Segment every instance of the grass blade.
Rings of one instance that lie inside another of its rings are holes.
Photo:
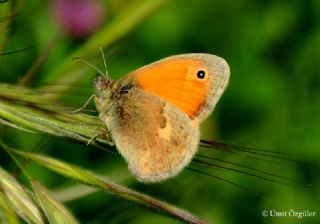
[[[48,219],[51,224],[58,224],[62,223],[75,224],[79,223],[67,209],[59,202],[52,197],[46,189],[37,182],[36,181],[32,181],[32,185],[37,199]]]
[[[9,202],[8,204],[8,200],[4,193],[0,191],[0,223],[11,224],[19,224],[19,221],[13,208]]]
[[[159,200],[144,194],[135,191],[130,189],[114,183],[101,176],[87,171],[83,169],[66,163],[55,159],[40,155],[18,151],[13,149],[10,149],[12,152],[25,158],[34,161],[43,166],[55,172],[70,178],[74,179],[83,183],[103,190],[107,192],[129,201],[137,204],[144,207],[160,212],[165,215],[170,216],[188,223],[205,223],[204,221],[189,213],[165,202]]]
[[[34,105],[32,106],[28,104],[25,105],[20,102],[10,101],[0,99],[0,123],[34,133],[51,135],[56,137],[72,139],[76,141],[88,143],[93,136],[98,136],[102,133],[104,134],[103,138],[96,138],[96,140],[104,144],[108,144],[108,137],[106,134],[106,128],[97,117],[81,114],[75,114],[55,111],[44,108],[38,105]],[[96,145],[96,141],[93,141],[93,145]]]
[[[43,224],[44,222],[41,215],[40,211],[28,195],[24,189],[17,181],[17,180],[8,173],[3,169],[0,166],[0,183],[4,193],[12,206],[15,210],[17,214],[27,222],[30,223]]]

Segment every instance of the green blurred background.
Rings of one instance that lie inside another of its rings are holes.
[[[38,148],[43,153],[103,174],[132,188],[162,199],[186,209],[211,223],[320,223],[320,91],[320,0],[267,1],[259,0],[237,0],[229,1],[199,0],[189,1],[167,1],[144,18],[137,26],[106,47],[108,70],[112,77],[117,78],[141,66],[170,55],[195,52],[215,54],[226,59],[231,69],[231,77],[229,86],[211,117],[202,126],[202,138],[255,148],[273,150],[289,154],[299,161],[291,162],[270,158],[264,162],[265,157],[257,155],[255,159],[249,158],[241,153],[228,153],[210,149],[200,149],[200,153],[227,161],[249,166],[279,175],[291,177],[299,182],[298,186],[288,186],[221,169],[205,169],[210,173],[249,188],[245,190],[215,178],[187,170],[171,181],[152,185],[141,184],[131,177],[122,158],[91,147],[42,136],[33,135],[7,128],[4,137],[8,144],[27,150]],[[6,83],[18,83],[36,62],[44,58],[26,86],[72,86],[58,100],[75,108],[80,107],[91,93],[91,82],[94,72],[78,62],[71,62],[69,55],[81,48],[90,38],[74,38],[62,32],[52,12],[53,1],[10,1],[0,4],[0,49],[3,53],[35,46],[31,49],[0,57],[0,80]],[[178,221],[154,213],[102,192],[97,192],[65,203],[82,223],[178,223]],[[31,163],[28,167],[33,176],[63,199],[63,192],[75,183]],[[100,2],[104,14],[101,26],[95,32],[112,23],[124,12],[130,18],[131,10],[125,11],[133,5],[145,5],[147,1],[106,0]],[[262,217],[262,211],[272,209],[279,211],[309,211],[317,213],[315,217]],[[79,79],[68,83],[68,71],[59,76],[52,75],[59,66],[66,63],[77,68],[74,72],[86,71]],[[99,67],[104,68],[97,44],[85,58]],[[13,171],[15,164],[3,155],[0,162]],[[304,188],[304,184],[313,184],[312,188]],[[14,12],[18,12],[14,17],[6,18]],[[42,146],[37,147],[39,140]]]

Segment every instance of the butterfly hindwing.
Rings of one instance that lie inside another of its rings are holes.
[[[199,139],[199,133],[198,126],[194,126],[187,115],[169,103],[154,95],[148,93],[138,88],[134,88],[122,96],[119,100],[110,110],[110,116],[106,117],[109,128],[118,150],[127,161],[130,170],[140,181],[147,182],[151,182],[160,181],[169,177],[173,177],[188,164],[197,150]]]

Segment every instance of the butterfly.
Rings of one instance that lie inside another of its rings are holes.
[[[101,74],[96,76],[93,82],[95,90],[94,101],[101,120],[107,127],[119,152],[127,162],[130,171],[140,182],[159,182],[174,177],[182,171],[184,167],[188,165],[197,151],[200,138],[199,124],[210,115],[228,84],[230,71],[229,67],[226,61],[220,57],[213,55],[201,53],[191,53],[168,57],[140,68],[130,73],[118,80],[113,80],[109,77]]]

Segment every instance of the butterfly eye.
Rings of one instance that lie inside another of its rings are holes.
[[[100,92],[106,89],[107,87],[108,89],[109,81],[110,80],[106,80],[106,78],[99,74],[98,74],[94,77],[93,81],[93,85],[97,92]]]
[[[197,73],[197,77],[200,79],[204,79],[205,77],[205,71],[201,70],[200,69]]]

